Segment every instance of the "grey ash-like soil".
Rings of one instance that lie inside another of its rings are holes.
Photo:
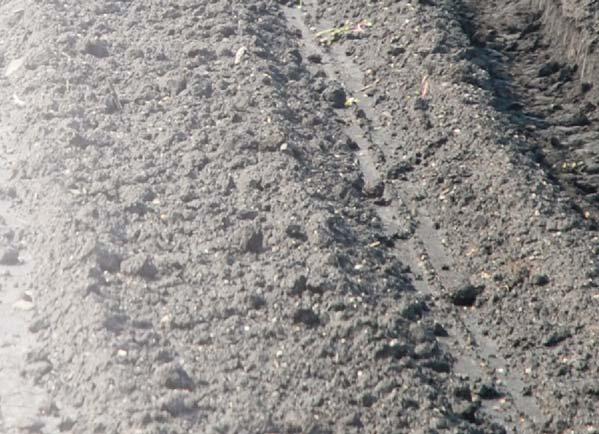
[[[597,192],[594,87],[586,57],[555,38],[556,28],[591,38],[591,5],[573,23],[566,3],[443,1],[301,1],[193,1],[13,1],[0,2],[0,113],[2,148],[0,214],[4,213],[3,252],[19,251],[19,260],[0,265],[13,273],[2,275],[21,309],[5,309],[25,330],[0,351],[0,364],[19,364],[10,354],[23,353],[21,375],[0,393],[0,428],[7,432],[128,433],[517,433],[599,432],[597,241]],[[10,401],[15,392],[41,395],[25,410]]]

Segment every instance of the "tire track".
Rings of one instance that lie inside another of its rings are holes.
[[[482,333],[477,339],[501,357],[497,372],[509,372],[514,378],[515,399],[536,400],[541,416],[533,408],[526,419],[538,422],[518,425],[519,415],[508,415],[510,429],[519,432],[576,432],[595,429],[593,382],[585,376],[594,369],[596,308],[597,240],[590,197],[583,197],[557,168],[558,154],[545,153],[540,134],[551,119],[522,108],[528,103],[519,92],[507,55],[497,49],[473,42],[472,37],[502,38],[493,28],[464,28],[463,11],[455,2],[416,4],[404,2],[382,5],[328,1],[309,8],[306,18],[313,32],[361,19],[372,19],[373,29],[364,35],[341,37],[330,46],[343,61],[336,74],[347,73],[348,94],[359,99],[353,122],[372,135],[388,129],[390,136],[378,142],[368,135],[366,143],[379,174],[399,170],[399,180],[412,182],[412,191],[402,189],[412,207],[425,211],[441,245],[456,266],[437,260],[438,273],[454,270],[485,288],[474,309],[467,309],[463,317]],[[540,16],[511,2],[519,21],[532,26],[527,31],[537,33]],[[565,87],[559,73],[550,75],[555,90]],[[497,15],[506,14],[506,3],[495,2]],[[567,118],[559,119],[556,131],[563,133]],[[537,80],[540,65],[528,64]],[[370,100],[374,109],[371,115],[362,106]],[[539,42],[532,36],[523,40],[533,46]],[[560,114],[568,115],[568,107],[556,107]],[[500,15],[489,24],[501,23]]]
[[[545,419],[534,398],[523,395],[524,383],[518,374],[509,370],[507,362],[501,356],[496,344],[484,336],[474,319],[469,319],[467,307],[462,314],[449,303],[450,295],[465,285],[467,278],[454,270],[453,261],[445,250],[432,221],[424,209],[419,209],[410,200],[417,192],[408,184],[386,183],[383,203],[378,205],[377,212],[390,237],[402,234],[395,246],[395,254],[401,262],[408,264],[412,272],[413,282],[417,291],[432,300],[430,318],[445,320],[451,330],[448,338],[439,338],[454,359],[453,372],[465,378],[496,379],[503,397],[500,401],[475,401],[492,420],[512,432],[536,432]],[[311,2],[303,2],[303,9],[290,7],[285,11],[291,23],[300,29],[303,36],[305,55],[316,53],[323,58],[323,68],[327,75],[343,83],[349,95],[359,95],[359,114],[357,118],[347,119],[346,132],[359,146],[357,154],[366,184],[377,185],[384,181],[385,177],[380,171],[377,161],[393,159],[392,151],[385,146],[392,140],[385,129],[375,128],[372,119],[380,117],[372,99],[363,93],[363,74],[337,45],[324,50],[315,42],[314,32],[306,25],[301,13],[312,8]],[[398,216],[409,215],[409,222],[398,221]],[[326,28],[333,28],[332,23],[320,22]],[[471,417],[466,414],[474,409],[465,410],[464,417]],[[406,236],[406,227],[411,228]]]
[[[469,56],[488,71],[490,78],[488,82],[474,83],[493,92],[495,108],[504,114],[525,139],[526,144],[521,150],[533,160],[543,166],[552,180],[568,192],[574,208],[589,222],[589,228],[596,231],[599,202],[599,120],[596,104],[596,92],[593,88],[593,62],[588,57],[588,36],[560,14],[560,4],[556,2],[526,1],[478,2],[467,1],[453,2],[463,29],[472,42],[473,49]]]

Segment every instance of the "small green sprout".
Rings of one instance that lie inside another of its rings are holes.
[[[356,98],[352,97],[348,98],[347,98],[344,104],[346,108],[352,107],[353,105],[357,105],[359,102],[360,101]]]
[[[349,35],[355,35],[365,33],[367,28],[372,27],[372,22],[368,20],[364,19],[357,23],[347,22],[342,26],[324,30],[317,33],[316,37],[321,45],[330,45]]]

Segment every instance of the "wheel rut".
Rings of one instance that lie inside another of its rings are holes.
[[[588,35],[577,29],[562,13],[563,4],[559,2],[521,1],[478,2],[461,0],[449,4],[473,46],[467,57],[488,72],[488,79],[475,84],[492,92],[494,96],[493,105],[522,136],[521,151],[543,167],[551,179],[569,194],[573,206],[589,223],[590,228],[596,230],[599,205],[599,115],[596,104],[597,90],[593,82],[594,61],[588,55]]]
[[[502,395],[500,399],[478,401],[483,412],[495,422],[511,432],[537,432],[545,419],[535,399],[527,394],[525,383],[517,373],[510,371],[508,363],[501,355],[497,345],[486,334],[474,318],[469,315],[470,306],[454,306],[450,300],[451,294],[468,284],[468,277],[454,270],[454,262],[446,250],[442,233],[435,225],[429,211],[418,205],[412,198],[418,195],[418,190],[411,184],[393,179],[390,183],[384,173],[384,161],[395,158],[387,143],[393,140],[386,129],[374,126],[373,120],[381,118],[375,100],[364,93],[363,73],[345,54],[342,47],[332,45],[325,48],[320,45],[315,37],[315,29],[309,27],[304,18],[313,5],[309,2],[302,2],[302,7],[285,7],[285,13],[290,23],[302,32],[304,56],[316,53],[322,58],[322,68],[328,76],[341,82],[349,95],[356,98],[357,106],[354,110],[339,111],[345,122],[347,134],[354,140],[358,147],[356,152],[366,185],[384,185],[384,195],[374,200],[377,212],[391,239],[395,240],[394,249],[397,259],[410,267],[414,288],[427,299],[430,306],[429,316],[436,320],[442,320],[449,328],[449,335],[438,339],[454,359],[453,372],[459,376],[475,382],[495,385]],[[332,23],[320,23],[333,29]]]
[[[7,128],[0,128],[0,146],[3,156],[0,160],[0,237],[0,329],[2,333],[0,340],[0,427],[1,433],[39,432],[42,428],[56,431],[60,422],[53,412],[52,402],[46,391],[36,384],[39,379],[51,366],[47,360],[32,351],[35,341],[32,331],[41,326],[32,322],[32,315],[36,308],[36,289],[32,283],[35,260],[27,245],[27,234],[34,226],[33,222],[19,210],[17,192],[11,185],[11,175],[18,150],[14,145],[17,141]]]

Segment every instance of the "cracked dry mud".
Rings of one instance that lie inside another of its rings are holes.
[[[596,21],[594,3],[572,0],[430,0],[176,1],[90,1],[0,0],[0,85],[0,432],[84,433],[599,433],[597,218],[599,214]]]

